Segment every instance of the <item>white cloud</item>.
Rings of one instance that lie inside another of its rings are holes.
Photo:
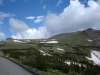
[[[29,19],[32,20],[36,18],[33,16],[27,16],[29,17],[25,17],[25,19]]]
[[[41,8],[46,9],[46,5],[42,5],[44,6]]]
[[[0,5],[2,5],[3,4],[3,0],[0,0]]]
[[[16,35],[12,35],[12,38],[19,39],[35,39],[46,38],[48,35],[48,33],[45,27],[39,27],[38,29],[32,28],[30,28],[23,32],[17,33]]]
[[[27,28],[28,30],[28,27],[24,22],[17,19],[11,18],[10,17],[9,23],[11,27],[10,30],[14,33],[18,33],[26,30]]]
[[[37,16],[35,21],[34,19],[34,23],[39,23],[43,21],[44,20],[44,16]]]
[[[64,1],[60,0],[59,0],[56,5],[57,6],[58,6]]]
[[[80,3],[78,0],[71,0],[70,3],[70,5],[64,9],[65,10],[61,13],[60,14],[50,13],[46,16],[45,23],[44,23],[48,31],[50,31],[51,35],[57,34],[59,33],[70,32],[79,30],[89,28],[89,27],[94,28],[100,29],[100,6],[97,2],[93,1],[92,0],[88,1],[88,6],[90,7],[85,7],[85,5]]]
[[[5,34],[1,32],[0,33],[0,38],[4,38],[5,36]]]
[[[0,19],[4,20],[2,19],[13,16],[15,15],[13,14],[3,12],[0,12]]]
[[[80,3],[78,0],[70,0],[70,5],[65,8],[60,14],[50,13],[48,13],[46,17],[43,18],[43,24],[45,24],[37,29],[33,28],[29,28],[29,29],[25,31],[12,36],[12,37],[17,38],[42,38],[47,37],[60,33],[70,32],[74,31],[78,31],[84,29],[91,28],[100,29],[100,5],[96,2],[92,0],[89,0],[87,4],[88,4],[88,7],[85,7],[85,5]],[[37,22],[38,24],[38,21]]]
[[[13,16],[15,15],[13,14],[6,13],[4,12],[0,12],[0,25],[3,24],[3,20],[6,18]],[[1,32],[0,33],[0,38],[4,38],[5,36],[5,34]],[[0,5],[2,1],[3,0],[0,0]]]
[[[14,14],[7,13],[3,12],[0,12],[0,25],[3,24],[3,20],[6,18],[14,16]]]

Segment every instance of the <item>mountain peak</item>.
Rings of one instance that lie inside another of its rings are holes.
[[[95,29],[89,28],[88,27],[87,31],[93,31]]]

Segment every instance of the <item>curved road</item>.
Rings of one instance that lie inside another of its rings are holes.
[[[9,60],[2,57],[0,57],[0,75],[34,75],[32,74],[26,70],[16,64]]]

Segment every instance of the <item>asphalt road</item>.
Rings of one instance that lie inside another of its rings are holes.
[[[2,57],[0,57],[0,75],[34,75],[32,74],[26,70],[16,64],[9,60]]]

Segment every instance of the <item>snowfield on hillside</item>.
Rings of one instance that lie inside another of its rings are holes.
[[[25,43],[27,42],[23,42],[19,40],[13,40],[13,42],[18,43]]]
[[[100,65],[100,52],[98,51],[92,51],[91,54],[91,58],[87,57],[85,57],[89,60],[91,60],[95,63],[94,64]]]
[[[72,62],[65,61],[66,64],[70,65],[71,63]]]
[[[100,60],[100,52],[98,51],[93,51],[93,52]]]
[[[47,56],[52,56],[52,55],[45,52],[41,50],[39,50],[44,56],[49,55]]]
[[[56,44],[57,42],[58,44],[58,41],[49,41],[45,42],[39,42],[42,43],[52,43],[50,44],[54,43]]]
[[[22,41],[17,40],[13,40],[13,42],[17,42],[22,43]]]
[[[92,42],[94,40],[88,39],[87,40],[88,42]]]
[[[57,50],[64,51],[64,49],[58,48],[57,49]]]
[[[45,42],[48,43],[58,43],[58,41],[47,41],[49,42]]]
[[[76,63],[75,64],[80,66],[81,68],[81,64],[80,63],[73,62],[73,64]],[[71,62],[67,61],[65,61],[66,64],[71,65]],[[84,64],[83,66],[85,66]]]

